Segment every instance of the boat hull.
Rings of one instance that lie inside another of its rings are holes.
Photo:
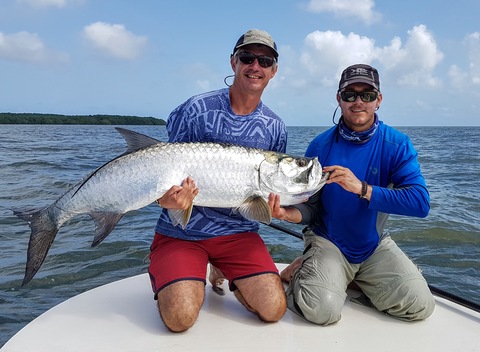
[[[361,293],[350,291],[339,323],[326,327],[317,326],[304,320],[290,311],[278,323],[264,323],[242,306],[227,288],[228,282],[223,283],[226,296],[221,296],[213,292],[211,285],[207,283],[205,301],[196,324],[185,333],[170,333],[160,320],[147,273],[105,285],[78,295],[54,307],[35,319],[16,334],[1,348],[1,352],[34,351],[38,352],[101,351],[210,351],[214,350],[259,351],[382,351],[480,351],[478,344],[478,333],[480,329],[480,313],[436,296],[437,307],[433,315],[425,321],[409,323],[391,318],[374,309],[351,301]],[[281,271],[285,264],[277,264]]]

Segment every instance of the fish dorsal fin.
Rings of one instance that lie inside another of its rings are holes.
[[[271,222],[272,217],[271,210],[264,198],[255,195],[247,198],[237,209],[240,214],[248,220],[257,221],[267,224]]]
[[[87,181],[97,173],[101,169],[113,161],[121,157],[144,148],[152,146],[163,142],[153,138],[137,132],[119,127],[114,127],[124,138],[127,143],[128,147],[126,152],[116,158],[109,161],[90,174],[78,187],[72,196],[73,197]]]
[[[127,143],[128,147],[126,154],[139,150],[143,148],[151,146],[156,144],[161,143],[161,141],[143,134],[130,130],[118,127],[114,128],[122,135]]]
[[[110,233],[123,216],[123,213],[114,213],[99,212],[95,213],[91,213],[89,214],[95,222],[95,234],[94,239],[92,243],[92,247],[96,246],[104,240]]]
[[[168,213],[174,227],[175,226],[179,225],[184,229],[185,229],[190,219],[193,207],[193,202],[187,210],[175,209],[168,209]]]

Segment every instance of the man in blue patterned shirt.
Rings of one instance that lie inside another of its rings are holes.
[[[194,180],[188,178],[179,186],[173,186],[158,202],[163,209],[155,230],[155,235],[151,248],[149,272],[155,297],[158,301],[158,308],[164,323],[173,332],[185,331],[195,323],[204,300],[207,268],[209,261],[213,266],[215,273],[229,280],[230,289],[245,307],[259,316],[264,322],[277,322],[286,312],[286,298],[277,269],[264,243],[258,233],[259,225],[242,217],[231,209],[219,208],[194,207],[190,220],[185,229],[173,225],[166,209],[186,209],[198,192]],[[254,29],[248,31],[238,39],[230,59],[234,80],[230,87],[202,94],[192,97],[176,108],[170,115],[167,122],[167,130],[170,142],[221,142],[280,152],[286,152],[287,132],[283,121],[261,101],[262,93],[277,71],[278,54],[276,45],[271,36],[265,31]]]

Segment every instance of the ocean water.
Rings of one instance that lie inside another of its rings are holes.
[[[159,211],[158,205],[154,204],[126,215],[101,245],[91,249],[94,227],[89,217],[77,217],[62,227],[41,269],[26,287],[21,286],[25,268],[26,254],[30,230],[27,224],[13,215],[11,209],[38,208],[49,205],[74,183],[104,163],[125,151],[126,143],[112,126],[14,125],[0,125],[0,346],[30,321],[53,306],[81,292],[116,280],[146,272],[148,265],[146,259]],[[476,303],[480,303],[480,157],[479,149],[480,127],[401,127],[411,138],[419,153],[419,158],[431,195],[431,212],[426,219],[391,216],[387,225],[388,231],[400,246],[418,265],[431,285]],[[293,236],[262,225],[261,233],[276,262],[290,262],[303,251],[302,242]],[[289,127],[288,153],[302,155],[309,142],[326,127]],[[161,126],[130,126],[129,128],[161,140],[166,140],[166,129]],[[300,232],[301,226],[281,223],[281,225]]]

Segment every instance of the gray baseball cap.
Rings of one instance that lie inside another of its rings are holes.
[[[278,53],[276,44],[270,34],[265,31],[257,29],[250,29],[241,36],[238,40],[233,50],[233,54],[240,48],[247,45],[254,44],[259,44],[264,45],[270,48],[273,52],[275,57],[278,62]]]

